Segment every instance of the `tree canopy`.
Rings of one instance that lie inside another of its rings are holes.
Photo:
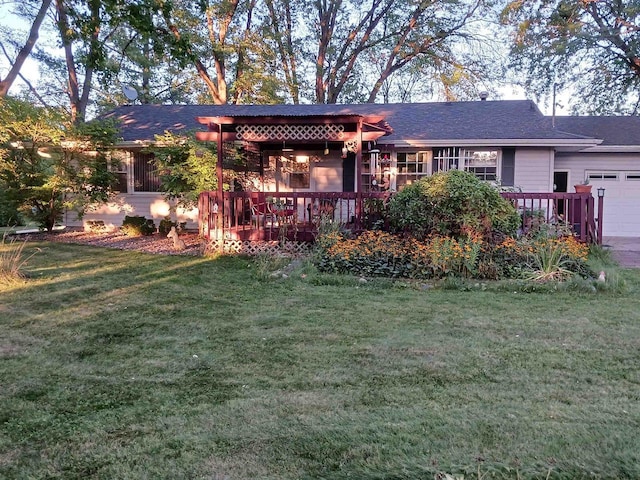
[[[570,88],[574,93],[571,107],[575,113],[637,113],[640,105],[640,1],[636,0],[515,0],[508,3],[502,13],[502,21],[513,28],[513,46],[511,50],[512,67],[525,77],[524,85],[531,91],[538,94],[550,91],[555,83],[561,88]]]
[[[462,99],[488,88],[492,77],[491,61],[481,54],[485,40],[474,33],[475,25],[487,16],[493,0],[410,0],[312,0],[202,0],[197,2],[153,0],[57,0],[48,6],[28,0],[25,8],[15,4],[15,13],[31,27],[25,41],[15,33],[10,42],[0,39],[3,52],[12,69],[2,80],[0,96],[7,94],[27,55],[37,59],[47,81],[29,86],[29,94],[43,104],[58,105],[61,99],[76,122],[99,110],[129,101],[121,94],[124,84],[137,89],[139,103],[317,103],[395,101],[433,98]]]
[[[80,217],[94,205],[108,201],[116,192],[117,178],[110,168],[109,148],[115,141],[116,130],[114,125],[106,122],[94,122],[75,125],[68,121],[68,117],[58,110],[33,106],[27,102],[6,98],[0,100],[0,162],[0,188],[4,205],[35,221],[44,229],[52,230],[56,222],[60,221],[65,210],[75,211]]]

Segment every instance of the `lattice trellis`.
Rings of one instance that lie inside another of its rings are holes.
[[[236,135],[238,140],[257,141],[282,140],[342,140],[344,137],[344,126],[336,124],[306,125],[248,125],[244,124],[236,126]]]
[[[279,255],[300,256],[308,254],[310,250],[310,244],[303,242],[294,242],[288,241],[282,246],[279,241],[247,241],[224,239],[226,240],[219,240],[215,239],[210,241],[205,250],[212,252],[218,252],[220,246],[219,242],[223,241],[223,254],[234,255],[244,254],[252,256],[262,254]]]

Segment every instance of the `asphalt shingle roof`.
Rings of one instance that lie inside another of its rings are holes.
[[[556,128],[560,130],[574,132],[579,132],[583,135],[603,139],[602,145],[640,145],[640,117],[635,116],[561,116],[555,119]]]
[[[379,139],[380,143],[389,143],[413,140],[427,143],[431,141],[487,139],[506,140],[510,139],[569,140],[590,137],[603,138],[600,133],[611,135],[610,139],[617,140],[620,132],[635,130],[635,143],[640,144],[639,133],[635,125],[601,130],[596,127],[598,119],[609,118],[627,119],[631,117],[559,117],[553,129],[551,118],[543,115],[532,101],[526,100],[503,101],[442,102],[401,104],[305,105],[136,105],[119,107],[103,117],[119,119],[122,123],[121,133],[124,141],[153,140],[155,134],[162,134],[167,130],[175,132],[204,131],[206,127],[195,120],[200,116],[267,116],[300,117],[320,115],[338,116],[347,114],[368,115],[382,115],[393,130],[393,134]],[[571,123],[568,119],[592,118],[593,122]]]

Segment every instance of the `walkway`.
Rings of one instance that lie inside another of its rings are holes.
[[[603,247],[611,249],[613,257],[622,267],[629,268],[640,268],[640,238],[636,237],[603,237]]]

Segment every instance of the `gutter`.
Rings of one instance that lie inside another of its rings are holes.
[[[378,145],[392,145],[396,148],[420,148],[443,147],[459,147],[471,146],[476,147],[480,146],[505,147],[570,147],[584,149],[597,147],[602,141],[601,139],[589,138],[579,138],[575,139],[460,139],[416,140],[393,140],[391,139],[387,142],[383,139],[378,140]]]

